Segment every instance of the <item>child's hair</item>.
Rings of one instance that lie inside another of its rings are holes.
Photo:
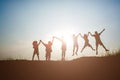
[[[37,41],[33,41],[32,45],[33,43],[33,47],[34,49],[37,44]]]
[[[52,44],[52,42],[50,41],[48,41],[48,44]]]
[[[84,38],[87,38],[87,34],[84,34]]]

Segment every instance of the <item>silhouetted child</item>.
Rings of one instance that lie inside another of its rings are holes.
[[[60,38],[57,37],[53,37],[55,38],[62,42],[61,51],[62,49],[62,60],[65,60],[66,48],[66,43],[64,39],[64,37]]]
[[[33,41],[32,45],[33,44],[34,51],[33,52],[32,60],[34,60],[35,53],[37,56],[39,61],[39,51],[38,47],[40,43],[41,42],[37,43],[37,41]]]
[[[99,34],[96,30],[95,33],[96,34],[92,34],[89,32],[91,36],[95,37],[96,43],[96,54],[98,54],[98,45],[101,45],[106,51],[110,51],[107,49],[106,48],[102,42],[100,38],[101,33],[106,30],[104,28]]]
[[[72,55],[73,57],[75,53],[77,56],[78,48],[79,48],[78,43],[78,39],[79,33],[76,37],[75,34],[73,34],[73,55]],[[75,51],[76,48],[76,53]]]
[[[84,48],[88,46],[89,47],[93,50],[95,51],[95,49],[93,49],[93,48],[89,42],[88,38],[89,34],[84,34],[84,35],[83,37],[80,33],[80,35],[84,40],[85,42],[83,47],[81,51],[82,54],[82,52],[84,49]]]
[[[47,44],[45,43],[41,40],[40,40],[42,43],[46,48],[46,61],[50,61],[51,58],[52,46],[54,39],[53,37],[52,42],[50,41],[49,40]]]

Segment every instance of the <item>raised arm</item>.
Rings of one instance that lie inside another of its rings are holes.
[[[88,37],[89,35],[89,31],[87,35]]]
[[[62,41],[62,39],[54,36],[52,37],[55,38],[61,41]]]
[[[106,30],[104,28],[99,34],[101,35],[102,32]]]
[[[78,34],[83,38],[83,35],[82,37],[81,33]]]
[[[75,37],[77,37],[81,34],[79,34]]]
[[[52,45],[54,41],[54,36],[52,39]]]
[[[88,36],[90,34],[91,36],[95,36],[90,32],[88,32]]]
[[[38,45],[40,45],[41,41],[39,41]]]
[[[45,47],[46,45],[41,39],[40,41]]]

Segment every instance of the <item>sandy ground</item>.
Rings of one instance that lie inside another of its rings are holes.
[[[35,61],[17,60],[12,60],[0,61],[0,80],[120,80],[120,56],[112,56],[110,57],[86,57],[78,59],[71,61]]]

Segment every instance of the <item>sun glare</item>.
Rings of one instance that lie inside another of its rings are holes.
[[[63,29],[65,30],[60,30],[53,33],[52,36],[54,36],[60,38],[64,37],[64,41],[65,40],[67,45],[66,56],[66,60],[70,60],[74,58],[72,56],[73,42],[73,38],[72,37],[74,33],[76,35],[74,30],[72,29]],[[62,45],[60,41],[55,39],[54,38],[53,49],[53,53],[54,59],[61,59],[61,45]]]
[[[53,35],[60,38],[64,37],[65,40],[67,45],[72,45],[73,44],[72,37],[73,33],[74,35],[74,31],[69,29],[70,30],[63,29],[65,30],[55,32]]]

